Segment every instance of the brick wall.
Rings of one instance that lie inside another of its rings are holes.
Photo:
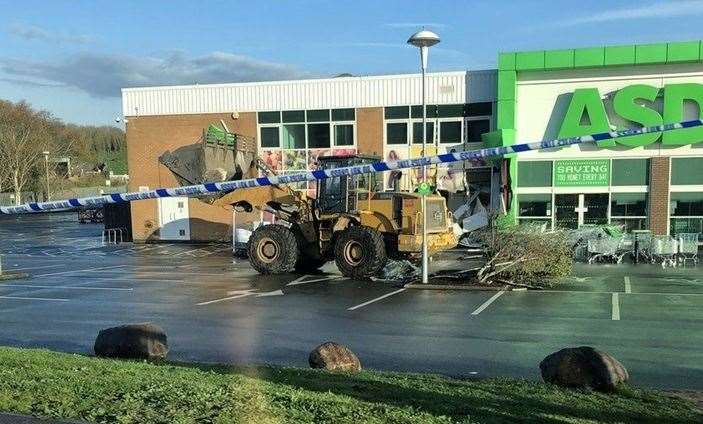
[[[669,231],[669,202],[670,158],[663,156],[651,157],[650,168],[649,219],[651,232],[656,235],[666,235]]]
[[[212,123],[218,123],[221,118],[231,131],[253,138],[257,136],[256,113],[240,113],[239,119],[233,119],[230,114],[208,114],[164,116],[129,117],[126,132],[130,176],[129,191],[138,191],[140,186],[146,186],[151,189],[177,186],[178,182],[170,171],[158,162],[158,157],[168,150],[172,151],[178,148],[198,141],[202,134],[203,129]],[[230,210],[209,205],[197,199],[189,199],[191,240],[196,241],[231,240],[231,227],[232,215]],[[132,227],[135,241],[158,240],[159,215],[157,200],[147,200],[132,203]]]

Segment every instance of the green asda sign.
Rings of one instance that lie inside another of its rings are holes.
[[[703,84],[690,83],[668,84],[662,89],[652,86],[641,84],[631,85],[617,91],[612,99],[613,110],[618,116],[639,126],[653,126],[665,123],[676,123],[684,120],[684,104],[690,102],[696,103],[699,109],[699,113],[703,118]],[[611,131],[606,109],[598,89],[594,88],[584,88],[575,90],[560,129],[558,137],[563,138]],[[703,127],[695,127],[664,132],[638,135],[600,142],[599,147],[613,147],[617,144],[633,147],[646,146],[661,140],[663,145],[678,146],[703,142]],[[654,102],[660,94],[663,91],[663,107],[661,111],[654,109]]]
[[[554,162],[554,186],[561,187],[603,186],[608,186],[610,183],[610,161],[607,159],[598,159],[594,160],[558,160]]]

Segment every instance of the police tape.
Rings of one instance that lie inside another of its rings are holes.
[[[467,151],[453,152],[431,156],[351,166],[325,170],[318,170],[287,175],[255,178],[235,181],[215,182],[172,188],[163,188],[147,191],[109,194],[93,197],[68,199],[64,200],[32,203],[15,206],[0,207],[1,214],[15,214],[70,210],[71,209],[95,209],[110,204],[169,197],[192,197],[256,187],[272,185],[280,185],[338,177],[420,167],[435,164],[477,160],[509,154],[537,150],[556,148],[583,143],[603,141],[637,135],[703,126],[703,120],[692,120],[682,122],[649,127],[637,128],[560,139]]]

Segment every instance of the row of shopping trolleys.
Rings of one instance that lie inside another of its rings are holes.
[[[698,264],[699,240],[700,233],[680,233],[674,236],[661,236],[653,235],[647,231],[609,236],[605,235],[587,240],[587,257],[589,263],[605,262],[612,263],[621,263],[626,256],[631,256],[634,263],[655,263],[660,264],[664,267],[672,267],[689,264]]]

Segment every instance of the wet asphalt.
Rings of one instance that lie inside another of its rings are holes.
[[[548,354],[565,346],[591,345],[611,353],[628,368],[633,384],[647,387],[703,390],[703,266],[667,269],[652,265],[576,265],[574,275],[554,290],[519,292],[459,291],[403,289],[390,283],[345,280],[330,263],[317,275],[260,276],[250,269],[246,261],[233,258],[227,245],[164,244],[100,246],[100,225],[78,224],[73,214],[0,217],[0,252],[4,269],[31,273],[26,279],[0,282],[0,345],[35,347],[90,354],[98,330],[119,324],[150,321],[163,326],[169,335],[170,359],[181,361],[307,366],[308,352],[328,339],[349,345],[367,368],[481,377],[508,376],[539,379],[539,362]]]

